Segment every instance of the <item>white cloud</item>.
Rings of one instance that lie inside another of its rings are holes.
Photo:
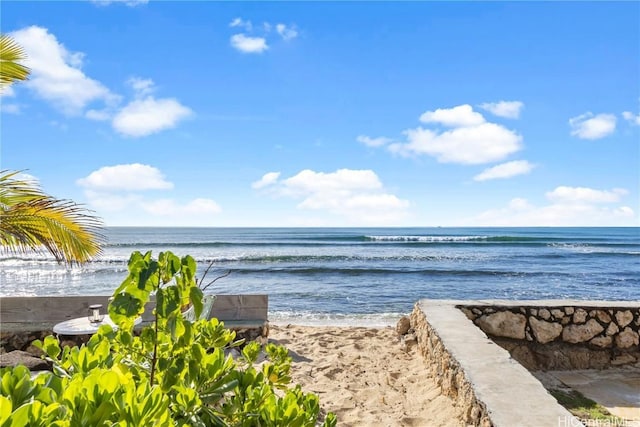
[[[627,226],[638,225],[639,219],[631,207],[624,205],[612,205],[620,202],[623,195],[627,194],[626,190],[616,189],[608,191],[579,187],[561,187],[545,194],[550,203],[543,206],[536,206],[523,198],[515,198],[504,208],[489,210],[466,222],[468,224],[486,226]]]
[[[519,118],[521,110],[524,106],[523,102],[517,101],[500,101],[496,103],[486,103],[480,104],[480,107],[484,109],[497,116],[502,117],[515,119]]]
[[[31,68],[30,79],[23,84],[40,97],[50,102],[67,115],[82,115],[89,120],[104,121],[112,119],[112,125],[115,130],[123,135],[136,137],[144,136],[174,127],[181,120],[191,114],[191,110],[172,98],[156,99],[149,95],[154,89],[153,80],[133,77],[127,81],[134,89],[136,99],[117,111],[117,107],[121,100],[120,96],[113,93],[101,83],[85,75],[81,69],[85,53],[68,51],[46,28],[31,26],[11,33],[17,42],[24,47],[27,57],[25,65]],[[94,103],[101,103],[100,108],[86,108]],[[16,107],[10,107],[6,112],[16,111]]]
[[[239,17],[233,19],[229,25],[231,27],[239,27],[243,28],[247,31],[251,31],[252,29],[252,25],[251,21],[246,21]]]
[[[67,50],[46,28],[31,26],[14,32],[10,34],[24,49],[27,56],[24,64],[31,69],[30,79],[23,83],[25,87],[31,89],[40,97],[50,102],[67,115],[78,115],[88,105],[94,102],[102,102],[110,105],[118,102],[119,97],[113,94],[101,83],[85,75],[81,69],[84,54],[78,52],[74,53]]]
[[[133,77],[128,79],[127,83],[133,88],[137,97],[140,97],[151,94],[155,89],[155,85],[152,79],[145,79],[138,77]]]
[[[505,163],[486,169],[482,172],[473,178],[476,181],[483,181],[495,179],[502,179],[524,174],[528,174],[535,166],[524,159],[518,161],[512,161]]]
[[[251,184],[252,189],[260,189],[276,183],[280,175],[280,172],[269,172],[264,175],[261,179]]]
[[[269,48],[266,42],[266,39],[262,37],[251,37],[244,34],[236,34],[231,37],[230,42],[233,47],[238,50],[244,53],[261,53]]]
[[[191,115],[193,111],[181,104],[174,98],[156,99],[150,96],[143,99],[137,99],[131,102],[119,111],[113,119],[112,124],[113,128],[118,132],[124,135],[134,137],[140,137],[145,136],[175,127],[179,121]]]
[[[296,29],[295,28],[290,26],[286,26],[285,24],[278,24],[277,23],[276,28],[277,33],[281,36],[283,40],[288,41],[293,39],[297,37],[298,33]]]
[[[75,181],[78,185],[82,186],[89,205],[110,225],[135,225],[156,226],[195,225],[210,226],[215,225],[215,219],[213,215],[220,213],[222,209],[213,199],[201,197],[185,201],[178,201],[169,197],[155,199],[147,197],[144,193],[148,191],[159,190],[173,190],[174,184],[166,180],[160,170],[150,165],[132,164],[103,167],[93,172],[86,177]]]
[[[385,145],[390,152],[407,157],[421,155],[427,155],[435,157],[440,163],[479,164],[499,161],[516,152],[522,148],[522,137],[515,132],[498,124],[487,122],[481,114],[473,110],[470,105],[466,104],[451,108],[439,109],[425,112],[420,116],[420,120],[425,123],[434,123],[453,128],[448,130],[419,128],[405,130],[406,142],[398,142],[392,143],[388,138],[372,138],[362,135],[357,138],[358,141],[372,147]]]
[[[232,35],[230,38],[230,45],[237,50],[244,53],[260,53],[264,52],[270,48],[269,43],[273,39],[272,30],[279,35],[282,40],[287,41],[293,40],[299,35],[295,25],[287,25],[280,23],[274,25],[268,22],[264,22],[261,26],[254,27],[250,20],[245,20],[240,17],[236,17],[230,22],[229,27],[242,29],[245,32]],[[255,33],[261,33],[256,36]]]
[[[616,123],[616,117],[611,114],[599,114],[594,116],[590,111],[586,113],[569,119],[569,123],[572,129],[571,135],[583,139],[591,139],[591,140],[603,138],[611,134],[615,131]]]
[[[395,143],[388,146],[390,152],[406,156],[427,154],[434,157],[442,163],[478,164],[499,161],[521,149],[521,143],[522,137],[514,132],[494,123],[483,123],[475,126],[461,127],[440,133],[427,129],[420,128],[410,129],[404,132],[408,141],[404,143]]]
[[[470,105],[466,104],[447,109],[438,109],[434,111],[427,111],[420,116],[420,121],[424,123],[437,123],[451,127],[457,127],[476,126],[485,123],[484,117],[479,113],[474,111]]]
[[[623,118],[626,120],[630,121],[632,124],[640,126],[640,114],[634,115],[632,112],[626,111],[622,113]]]
[[[356,138],[358,142],[360,142],[370,147],[379,147],[391,143],[392,141],[391,139],[383,137],[372,138],[368,136],[364,135],[361,135]]]
[[[77,180],[76,183],[81,186],[93,191],[116,190],[134,191],[172,189],[174,185],[170,182],[166,181],[160,170],[151,166],[137,163],[112,166],[106,166],[94,171],[86,177]]]
[[[385,191],[377,175],[372,170],[359,170],[341,169],[331,173],[317,172],[310,170],[304,170],[293,176],[279,181],[274,180],[272,175],[267,179],[272,187],[273,194],[284,197],[289,197],[302,200],[296,207],[307,210],[322,210],[345,218],[354,223],[379,224],[393,224],[406,216],[409,206],[409,202]],[[263,177],[258,183],[262,183],[266,179]]]
[[[575,202],[594,203],[609,203],[618,202],[622,197],[628,193],[627,190],[618,188],[607,191],[608,190],[599,190],[583,187],[576,187],[560,186],[545,194],[549,200],[560,203],[568,202],[571,203]]]

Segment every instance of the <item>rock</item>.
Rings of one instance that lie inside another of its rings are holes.
[[[536,316],[538,315],[538,310],[536,309],[531,309],[530,311],[531,315]]]
[[[565,307],[565,313],[568,315],[572,315],[574,312],[574,308],[572,307]]]
[[[556,320],[559,320],[563,318],[565,314],[563,310],[557,309],[553,309],[552,308],[551,313]]]
[[[483,316],[477,319],[477,324],[486,334],[503,337],[518,339],[525,339],[525,330],[526,320],[525,315],[513,313],[509,311],[502,311]]]
[[[571,325],[567,326],[563,329],[562,336],[563,341],[571,343],[579,343],[591,340],[593,338],[604,330],[604,328],[596,319],[590,319],[587,323],[579,325]],[[580,309],[575,312],[577,314]]]
[[[616,312],[615,317],[618,324],[621,328],[623,328],[627,326],[633,319],[633,315],[631,311],[629,310],[625,310],[627,311],[620,311]]]
[[[396,326],[396,331],[399,336],[404,336],[402,335],[408,334],[407,333],[411,327],[411,325],[410,320],[408,316],[402,316],[399,320]]]
[[[639,338],[638,333],[632,330],[631,328],[627,327],[615,337],[616,346],[623,349],[631,347],[635,345],[636,347],[639,343]]]
[[[31,354],[27,352],[19,350],[14,350],[0,355],[0,368],[7,367],[14,367],[18,365],[25,365],[30,371],[52,370],[51,364],[47,361],[38,357],[35,357]]]
[[[461,307],[460,310],[465,314],[468,319],[473,320],[476,318],[476,315],[469,309],[465,307]]]
[[[549,310],[545,309],[540,309],[538,314],[539,316],[540,317],[545,320],[549,320],[551,316]]]
[[[619,330],[618,326],[614,323],[612,321],[607,328],[606,333],[607,336],[611,336],[619,332]]]
[[[587,312],[583,309],[579,308],[574,312],[573,317],[573,323],[580,324],[584,323],[585,322],[587,317]]]
[[[594,338],[593,338],[589,343],[597,347],[604,348],[610,348],[612,344],[613,341],[611,336],[599,336]]]
[[[560,324],[552,322],[548,322],[543,320],[539,320],[534,317],[530,317],[529,321],[535,337],[539,343],[544,344],[552,341],[556,339],[562,332],[563,328]]]
[[[611,317],[606,311],[602,310],[598,310],[597,309],[596,314],[597,319],[604,323],[610,323],[611,321]]]

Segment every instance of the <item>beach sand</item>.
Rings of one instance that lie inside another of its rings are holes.
[[[453,402],[441,394],[434,380],[425,368],[425,362],[415,346],[405,351],[401,345],[394,328],[390,327],[377,328],[318,326],[276,325],[271,324],[268,341],[286,346],[293,360],[292,369],[292,382],[301,384],[304,390],[318,394],[323,412],[333,411],[338,417],[338,426],[460,426],[465,424],[456,419]]]

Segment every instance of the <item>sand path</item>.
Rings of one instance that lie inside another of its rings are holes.
[[[292,374],[293,381],[302,385],[305,390],[319,394],[322,410],[335,412],[338,417],[338,426],[460,426],[464,424],[455,419],[455,412],[452,401],[441,394],[433,379],[424,367],[425,362],[415,347],[406,352],[402,349],[394,328],[388,327],[383,328],[270,325],[269,341],[287,346],[293,359]]]

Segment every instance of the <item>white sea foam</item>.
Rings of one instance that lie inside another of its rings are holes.
[[[373,241],[408,242],[458,242],[471,241],[486,240],[488,236],[429,236],[407,235],[381,235],[375,236],[366,236],[366,238]]]

